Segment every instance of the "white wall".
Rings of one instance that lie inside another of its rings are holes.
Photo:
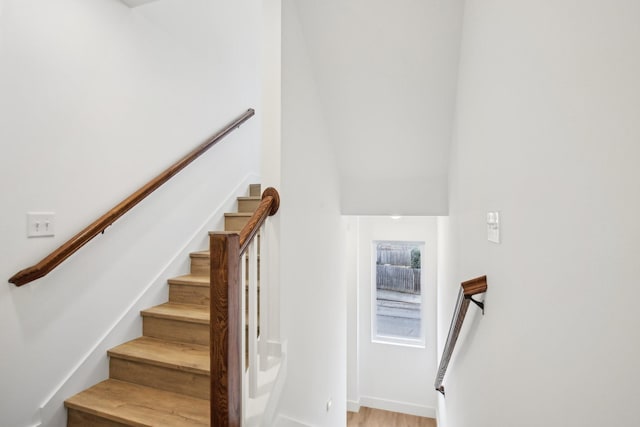
[[[452,127],[463,0],[322,0],[298,0],[300,18],[329,131],[337,155],[340,172],[342,214],[352,215],[430,215],[447,214],[447,195],[448,153]]]
[[[282,43],[282,9],[281,0],[262,0],[262,17],[263,21],[262,32],[261,66],[262,74],[262,111],[261,180],[263,191],[269,186],[281,190],[281,96],[282,59],[281,55]],[[270,287],[269,297],[270,301],[270,308],[268,325],[269,335],[274,341],[278,341],[280,337],[280,270],[279,251],[280,215],[275,215],[265,224],[267,233],[271,237],[264,242],[270,246],[266,249],[270,259],[267,267],[268,283]]]
[[[269,186],[278,188],[280,184],[281,164],[281,127],[282,57],[281,53],[282,37],[282,9],[281,0],[262,0],[263,19],[261,52],[262,70],[262,125],[263,129],[261,150],[262,154],[262,160],[261,165],[264,189]]]
[[[356,412],[360,410],[360,372],[359,368],[360,348],[359,338],[361,326],[359,320],[359,301],[360,295],[358,283],[359,277],[358,269],[359,217],[355,216],[346,216],[347,228],[345,253],[346,265],[347,299],[347,398],[347,408],[349,411]]]
[[[0,4],[0,184],[2,207],[0,214],[0,277],[7,278],[38,260],[249,107],[260,108],[259,48],[261,9],[258,1],[166,0],[131,9],[117,1],[89,1],[3,0]],[[260,120],[259,115],[190,167],[45,278],[20,288],[7,284],[0,289],[0,338],[4,347],[0,355],[0,425],[20,427],[37,423],[41,406],[145,288],[157,281],[156,298],[166,297],[165,278],[154,277],[247,174],[259,171]],[[25,212],[35,210],[53,210],[57,213],[56,238],[26,239]],[[131,334],[140,334],[139,320],[124,327]],[[98,371],[106,373],[106,354]],[[188,259],[183,260],[183,272],[188,268]],[[202,235],[201,244],[206,247],[206,235]]]
[[[640,393],[637,292],[640,219],[640,120],[640,25],[640,3],[632,0],[594,1],[470,1],[466,3],[454,153],[452,157],[450,220],[444,222],[443,236],[450,241],[446,250],[447,270],[440,287],[442,318],[440,337],[445,338],[459,282],[483,274],[488,274],[487,312],[484,318],[473,308],[445,380],[446,396],[439,410],[447,415],[445,427],[576,426],[633,426],[638,425]],[[503,243],[498,245],[487,242],[485,219],[488,210],[501,210]]]
[[[337,165],[327,132],[319,100],[297,14],[297,0],[288,0],[282,2],[282,144],[281,148],[282,180],[281,242],[281,318],[283,339],[288,341],[287,383],[283,392],[280,414],[312,426],[344,426],[346,422],[346,292],[344,263],[345,225],[339,210],[339,193]],[[332,399],[332,408],[327,412],[326,407],[328,399]]]
[[[351,386],[349,400],[365,406],[423,416],[435,417],[436,395],[432,385],[436,369],[436,260],[437,240],[436,217],[403,217],[399,219],[392,219],[388,217],[359,217],[358,221],[357,244],[357,254],[352,254],[357,261],[358,275],[357,282],[349,283],[350,287],[357,287],[357,305],[349,307],[350,319],[353,311],[358,313],[357,390]],[[371,311],[372,297],[372,243],[376,240],[424,241],[423,264],[424,268],[423,309],[423,325],[425,329],[425,348],[412,347],[372,342]],[[350,383],[354,382],[354,371],[348,371]],[[351,323],[348,336],[353,336]],[[355,346],[349,342],[350,350]],[[348,366],[352,369],[353,362]]]

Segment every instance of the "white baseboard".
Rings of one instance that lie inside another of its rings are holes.
[[[361,405],[359,400],[357,401],[347,400],[347,411],[350,412],[359,412],[360,410]]]
[[[227,197],[174,254],[144,288],[131,304],[121,313],[107,330],[100,337],[89,350],[44,401],[39,410],[40,424],[50,427],[66,427],[66,412],[63,405],[64,400],[73,395],[108,377],[108,365],[107,350],[139,336],[141,329],[140,310],[166,302],[167,288],[167,279],[185,273],[182,269],[190,252],[203,249],[198,246],[202,240],[202,236],[223,221],[224,213],[235,210],[236,197],[245,195],[248,185],[259,181],[259,177],[254,174],[249,174],[230,192]]]
[[[436,409],[431,407],[409,403],[371,397],[365,396],[360,396],[360,406],[389,411],[424,417],[436,418]]]
[[[283,415],[279,415],[274,425],[276,427],[312,427],[309,425],[294,419],[288,417]]]

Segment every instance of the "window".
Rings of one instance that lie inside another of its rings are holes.
[[[423,322],[423,288],[424,278],[422,272],[422,255],[424,251],[424,242],[392,241],[373,241],[372,262],[372,341],[425,347],[425,328]]]

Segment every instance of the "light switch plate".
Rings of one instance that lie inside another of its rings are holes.
[[[27,237],[51,237],[55,235],[55,212],[27,212]]]
[[[497,211],[487,212],[487,237],[490,242],[500,243],[500,212]]]

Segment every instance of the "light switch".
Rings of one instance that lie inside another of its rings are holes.
[[[50,237],[55,235],[55,212],[27,212],[27,237]]]
[[[489,241],[496,243],[500,243],[500,213],[497,211],[487,212],[487,237]]]

